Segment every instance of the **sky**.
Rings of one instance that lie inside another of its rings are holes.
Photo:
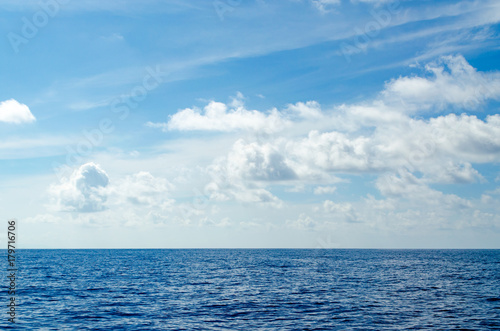
[[[0,205],[3,219],[18,219],[18,245],[22,248],[500,248],[500,2],[494,1],[301,0],[130,1],[60,0],[23,1],[2,0],[0,17]],[[8,224],[4,223],[0,236],[5,237]]]

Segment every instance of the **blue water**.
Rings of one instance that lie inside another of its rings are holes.
[[[222,250],[22,250],[17,253],[20,267],[16,329],[71,330],[412,330],[500,330],[500,250]],[[0,328],[8,329],[6,279],[2,292],[3,309]]]

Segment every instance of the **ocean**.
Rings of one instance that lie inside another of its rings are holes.
[[[193,249],[103,250],[20,250],[16,252],[18,264],[16,283],[16,324],[8,323],[7,267],[3,271],[3,309],[0,328],[26,330],[500,330],[500,250],[401,250],[309,249]],[[1,257],[7,259],[5,249]]]

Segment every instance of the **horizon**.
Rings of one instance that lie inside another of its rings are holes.
[[[313,248],[289,248],[283,247],[277,248],[255,247],[240,247],[236,248],[218,247],[211,248],[21,248],[17,251],[28,250],[500,250],[499,248],[323,248],[319,247]]]
[[[17,219],[16,245],[23,249],[500,249],[500,2],[492,0],[427,2],[390,0],[212,1],[116,1],[112,2],[47,0],[35,4],[8,0],[0,16],[1,40],[0,81],[0,203],[4,217],[0,243],[8,236],[6,220]]]

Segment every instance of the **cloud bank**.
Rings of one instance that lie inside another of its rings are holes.
[[[241,93],[227,104],[211,101],[202,109],[184,108],[171,116],[168,122],[149,125],[167,131],[199,131],[212,137],[213,132],[226,133],[227,147],[212,150],[207,164],[196,164],[190,173],[197,172],[197,180],[179,173],[181,187],[175,186],[164,177],[157,177],[144,170],[114,179],[95,163],[87,163],[76,169],[74,173],[49,189],[53,209],[57,211],[107,215],[109,219],[120,219],[127,224],[139,224],[146,221],[191,226],[234,226],[236,219],[243,218],[239,225],[255,227],[264,225],[241,214],[246,208],[256,214],[265,209],[267,217],[277,217],[277,223],[286,228],[312,231],[337,228],[347,224],[402,231],[418,224],[438,228],[478,226],[499,226],[494,193],[485,194],[479,199],[439,190],[435,185],[458,185],[486,182],[479,165],[500,162],[500,114],[479,115],[480,109],[490,101],[498,99],[500,78],[496,72],[479,72],[460,56],[448,56],[425,66],[423,74],[390,79],[372,101],[324,107],[315,101],[300,102],[269,111],[247,110]],[[203,203],[185,201],[187,193],[193,186],[201,189],[193,195]],[[376,197],[359,186],[360,181],[376,193]],[[293,195],[307,197],[305,201],[293,199]]]

